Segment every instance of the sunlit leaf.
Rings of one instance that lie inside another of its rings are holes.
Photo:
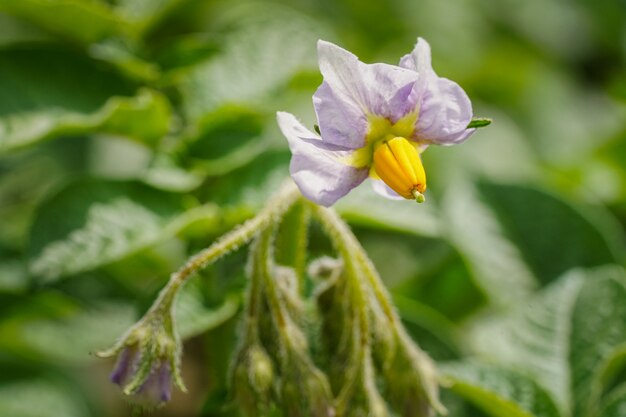
[[[0,153],[27,146],[43,140],[65,135],[70,136],[99,131],[123,135],[153,144],[168,131],[170,120],[170,107],[164,96],[152,90],[144,89],[135,94],[133,86],[118,76],[97,66],[94,62],[67,50],[50,47],[0,49],[0,86],[6,98],[0,102]]]
[[[196,120],[223,105],[235,103],[253,104],[264,110],[278,110],[267,108],[271,103],[272,93],[284,86],[297,71],[315,67],[315,45],[319,35],[319,27],[316,22],[304,15],[285,9],[257,5],[237,8],[231,12],[230,20],[237,25],[237,29],[229,33],[224,40],[221,53],[204,63],[196,66],[183,80],[182,87],[185,111],[192,120]]]
[[[30,21],[53,33],[85,44],[100,40],[106,37],[122,34],[128,31],[127,25],[103,2],[95,0],[22,0],[18,1],[8,0],[0,0],[0,11],[20,17]]]
[[[515,368],[537,380],[541,386],[551,394],[563,412],[582,416],[589,410],[597,406],[597,402],[605,387],[603,378],[607,373],[606,361],[612,357],[614,350],[626,342],[626,311],[623,300],[626,295],[626,276],[620,267],[605,267],[590,272],[576,271],[569,274],[547,288],[532,299],[516,308],[508,315],[489,319],[478,326],[472,335],[472,345],[484,357]]]
[[[119,0],[117,4],[116,12],[127,20],[133,23],[134,29],[142,33],[150,29],[158,23],[174,10],[190,0]]]
[[[451,384],[450,388],[453,392],[462,397],[484,411],[489,415],[495,417],[560,417],[559,412],[547,392],[533,381],[516,372],[494,366],[475,363],[445,365],[443,372],[445,380]]]
[[[89,270],[112,262],[171,237],[187,225],[201,218],[216,215],[213,206],[202,206],[188,210],[183,206],[179,196],[160,191],[136,182],[83,181],[68,186],[43,204],[33,225],[30,253],[30,271],[46,280],[55,280],[62,276]]]

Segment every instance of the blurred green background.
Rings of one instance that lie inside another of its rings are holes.
[[[349,221],[389,286],[411,334],[445,371],[466,382],[443,394],[451,416],[623,416],[626,399],[626,274],[626,83],[626,3],[622,0],[392,0],[371,2],[352,0],[241,1],[183,0],[0,0],[0,415],[8,417],[97,417],[130,415],[130,409],[107,379],[112,362],[94,359],[92,352],[109,346],[147,308],[168,277],[188,257],[255,212],[288,173],[289,151],[274,122],[276,110],[291,111],[311,126],[315,123],[311,96],[321,81],[316,65],[315,41],[322,37],[355,52],[363,61],[397,63],[421,35],[431,43],[436,72],[459,83],[473,100],[475,115],[495,119],[463,145],[450,148],[430,147],[423,157],[430,181],[426,205],[381,200],[365,184],[336,205],[337,210]],[[228,400],[224,377],[235,340],[244,278],[245,251],[239,251],[202,273],[203,278],[186,287],[176,312],[186,344],[183,371],[190,393],[175,393],[173,401],[154,416],[236,416]],[[326,253],[327,246],[312,230],[312,254]]]

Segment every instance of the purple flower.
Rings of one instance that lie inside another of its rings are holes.
[[[167,358],[156,359],[150,363],[146,378],[135,388],[129,393],[132,397],[134,403],[148,407],[158,406],[170,400],[171,396],[171,387],[173,378],[170,365]],[[124,390],[132,384],[142,362],[142,358],[141,351],[133,347],[127,347],[122,350],[119,356],[115,367],[110,376],[110,380]]]
[[[180,375],[180,360],[181,352],[180,341],[175,333],[171,311],[167,311],[164,316],[160,310],[150,310],[143,318],[127,331],[111,349],[96,354],[104,358],[118,356],[116,365],[110,376],[110,381],[118,385],[133,403],[149,408],[159,406],[170,400],[171,390],[173,384],[183,391],[187,391]]]
[[[421,203],[426,186],[426,177],[419,154],[430,145],[453,145],[465,140],[476,130],[468,127],[472,119],[472,109],[470,99],[458,84],[436,75],[431,66],[430,47],[426,41],[419,38],[413,52],[401,58],[399,66],[384,64],[364,64],[353,54],[329,42],[318,40],[319,65],[324,81],[313,96],[313,102],[317,117],[320,135],[307,130],[292,114],[281,112],[277,114],[279,126],[288,140],[292,155],[290,167],[291,175],[305,197],[321,205],[330,206],[369,177],[373,179],[374,189],[385,197],[415,199]]]

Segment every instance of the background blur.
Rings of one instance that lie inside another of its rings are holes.
[[[311,127],[315,121],[310,97],[321,81],[316,65],[315,42],[319,37],[339,44],[368,62],[397,63],[421,35],[431,43],[436,72],[459,83],[473,100],[475,115],[495,120],[460,147],[430,148],[423,156],[430,182],[426,205],[387,201],[374,195],[366,184],[338,204],[393,292],[411,334],[443,367],[456,362],[479,389],[443,394],[452,417],[474,417],[489,413],[489,406],[472,404],[472,394],[480,391],[519,405],[520,415],[501,405],[491,415],[523,416],[618,415],[618,404],[626,404],[623,367],[626,340],[626,278],[620,266],[626,261],[626,7],[624,0],[394,0],[370,2],[353,0],[241,1],[179,0],[0,0],[0,415],[8,417],[97,417],[130,415],[130,409],[107,379],[113,362],[95,359],[89,352],[109,346],[147,308],[168,277],[187,257],[254,213],[288,173],[289,151],[275,124],[275,110],[289,110]],[[234,341],[244,279],[245,250],[218,263],[185,289],[177,313],[185,342],[184,373],[190,394],[175,393],[172,402],[154,416],[200,416],[237,415],[228,404],[224,376]],[[312,252],[325,253],[327,246],[312,230]],[[585,409],[580,403],[590,397],[598,401]]]

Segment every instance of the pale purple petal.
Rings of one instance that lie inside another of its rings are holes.
[[[171,397],[171,383],[172,377],[169,365],[167,362],[157,362],[156,366],[151,371],[150,375],[138,390],[135,396],[135,400],[140,403],[153,406],[156,406],[169,401]]]
[[[325,142],[318,136],[304,127],[293,115],[283,112],[277,112],[277,118],[280,129],[287,139],[292,155],[290,166],[290,174],[304,196],[315,203],[328,207],[351,190],[363,182],[368,175],[368,168],[355,168],[345,164],[346,159],[352,154],[352,150]]]
[[[428,143],[443,145],[449,145],[459,143],[468,138],[476,129],[466,129],[472,118],[472,107],[469,98],[462,88],[454,82],[445,78],[438,77],[427,84],[421,100],[419,117],[416,124],[417,130],[417,140]]]
[[[417,42],[412,52],[402,57],[399,64],[402,67],[426,75],[430,73],[434,74],[431,62],[431,53],[430,44],[422,38],[418,38]]]
[[[129,348],[128,347],[123,349],[118,358],[115,367],[110,376],[110,381],[118,385],[123,388],[129,381],[132,376],[135,372],[142,354],[137,349]]]
[[[364,146],[365,139],[368,129],[368,122],[366,114],[353,101],[340,98],[336,90],[333,90],[327,82],[323,82],[313,96],[313,101],[321,133],[326,142],[345,147],[356,149]]]
[[[416,135],[415,139],[421,142],[443,145],[449,145],[459,143],[468,138],[476,129],[465,129],[472,118],[472,107],[468,96],[458,84],[445,78],[438,77],[432,68],[430,46],[424,39],[418,38],[415,48],[410,54],[404,56],[400,61],[400,66],[418,72],[420,77],[416,87],[420,108],[419,117],[416,126]]]
[[[398,194],[385,183],[382,180],[372,179],[371,183],[374,191],[378,194],[386,198],[394,200],[404,200],[404,198]]]
[[[419,96],[413,92],[418,76],[415,72],[391,65],[383,64],[364,64],[353,54],[329,42],[318,41],[319,64],[321,72],[324,77],[324,82],[316,92],[313,100],[322,136],[325,142],[353,149],[359,148],[365,145],[365,139],[368,129],[368,115],[382,116],[394,122],[416,109]]]

